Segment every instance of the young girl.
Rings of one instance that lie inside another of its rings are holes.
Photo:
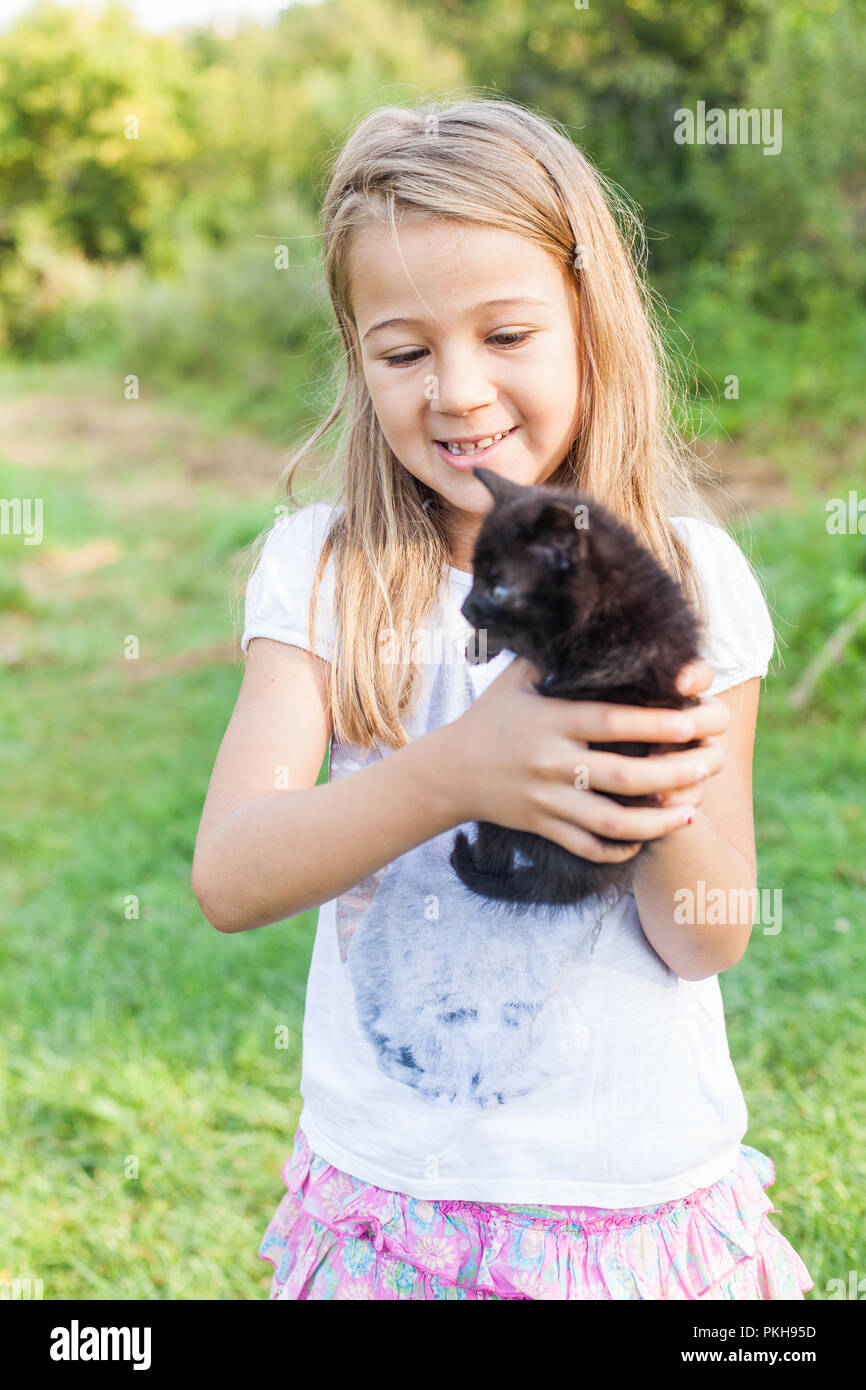
[[[773,1162],[743,1141],[749,1117],[730,1058],[717,975],[742,959],[751,929],[755,878],[751,769],[759,690],[775,645],[770,614],[744,555],[700,499],[671,426],[664,355],[629,241],[637,225],[566,134],[522,107],[496,98],[374,111],[358,126],[336,159],[323,210],[325,270],[345,352],[345,385],[332,413],[296,456],[287,484],[305,451],[343,414],[346,423],[335,457],[339,500],[303,507],[271,527],[246,595],[244,682],[213,771],[196,847],[192,884],[206,918],[223,933],[248,930],[321,906],[306,998],[299,1129],[282,1174],[287,1189],[258,1249],[274,1266],[271,1299],[800,1299],[813,1284],[803,1261],[767,1217]],[[675,711],[542,698],[532,687],[533,670],[507,650],[483,666],[465,660],[473,543],[491,499],[473,467],[479,463],[520,484],[572,484],[602,499],[680,581],[704,620],[704,659],[681,673],[682,692],[705,695],[686,725]],[[542,909],[504,917],[464,887],[448,863],[455,831],[482,819],[540,834],[593,861],[623,860],[655,841],[632,894],[566,909],[554,925]],[[588,749],[593,740],[689,740],[701,746],[641,760]],[[608,793],[656,794],[657,807],[621,807]],[[315,785],[330,742],[329,782]]]

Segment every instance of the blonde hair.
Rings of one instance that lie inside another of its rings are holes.
[[[354,232],[387,221],[396,237],[398,213],[484,225],[517,233],[544,249],[572,280],[578,303],[584,376],[576,435],[561,465],[546,482],[583,489],[598,498],[635,533],[680,584],[702,622],[707,611],[686,548],[668,517],[689,514],[723,527],[721,517],[701,494],[692,475],[699,463],[681,440],[671,412],[678,380],[653,310],[657,297],[645,282],[646,244],[641,223],[624,193],[600,174],[558,125],[500,96],[452,100],[442,97],[408,106],[383,106],[362,118],[334,159],[320,216],[324,269],[343,348],[343,377],[337,399],[325,420],[295,450],[283,474],[287,499],[293,503],[292,480],[305,455],[342,415],[346,421],[324,476],[334,482],[337,504],[321,553],[310,601],[311,647],[315,640],[315,608],[328,557],[335,559],[335,648],[327,673],[332,733],[341,742],[399,748],[409,741],[402,720],[417,697],[421,665],[378,660],[383,631],[417,633],[435,603],[451,555],[439,495],[405,468],[390,449],[376,417],[353,340],[348,258]]]

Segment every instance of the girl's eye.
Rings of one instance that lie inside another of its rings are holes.
[[[490,342],[498,339],[502,346],[513,346],[529,338],[530,332],[514,332],[512,333],[503,333],[491,336]]]
[[[383,359],[388,366],[406,365],[415,363],[426,353],[427,349],[418,349]],[[488,341],[495,342],[504,347],[512,347],[517,345],[530,337],[529,332],[492,334]]]
[[[388,366],[400,365],[414,362],[418,360],[426,350],[423,349],[413,350],[413,351],[391,357],[385,358],[384,360]]]

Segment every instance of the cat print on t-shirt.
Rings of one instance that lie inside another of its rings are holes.
[[[536,908],[514,914],[507,906],[480,897],[462,883],[450,865],[454,829],[422,844],[382,868],[336,900],[335,915],[340,962],[349,972],[358,1022],[381,1070],[434,1106],[499,1106],[540,1086],[582,1060],[586,1046],[580,1003],[582,973],[594,947],[602,912],[620,895],[611,891],[592,901],[597,910],[583,916],[574,909]],[[467,705],[514,656],[506,652],[485,666],[467,660],[468,623],[462,618],[465,648],[444,665],[435,662],[411,728],[426,728],[429,701],[435,708],[456,676],[464,686]],[[357,750],[332,745],[331,779],[364,767]],[[362,756],[371,762],[384,755],[378,744]]]
[[[560,1074],[564,1065],[579,1064],[586,1045],[580,1005],[581,981],[598,937],[591,920],[583,930],[572,912],[559,915],[561,921],[531,914],[511,918],[492,903],[479,914],[478,900],[447,868],[454,833],[443,834],[394,861],[381,876],[369,906],[347,935],[352,905],[337,913],[341,952],[349,971],[359,1023],[382,1071],[433,1105],[503,1105]],[[360,907],[365,899],[350,895],[350,902]]]

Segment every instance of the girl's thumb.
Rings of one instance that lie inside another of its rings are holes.
[[[515,685],[529,689],[535,686],[541,679],[541,674],[525,657],[515,657],[507,669],[510,671]]]

